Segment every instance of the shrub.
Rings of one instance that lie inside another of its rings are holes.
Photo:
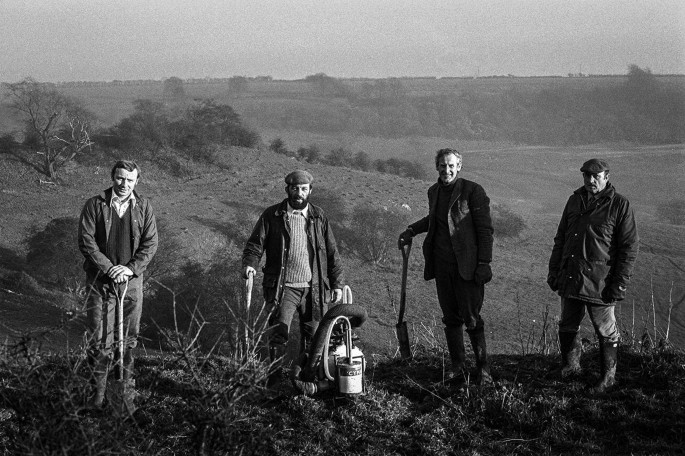
[[[10,132],[1,136],[0,137],[0,153],[10,153],[16,145],[16,142],[13,135]]]
[[[526,224],[523,218],[505,206],[501,205],[493,205],[492,210],[492,220],[494,228],[494,235],[500,237],[518,237],[526,227]]]
[[[217,103],[211,99],[202,99],[189,106],[180,105],[173,107],[168,107],[161,103],[149,100],[135,100],[134,105],[134,113],[117,124],[109,133],[117,137],[108,139],[108,143],[120,145],[124,144],[155,148],[173,147],[185,150],[194,149],[213,144],[253,147],[259,142],[259,135],[243,126],[240,117],[231,106]]]
[[[33,227],[24,242],[27,248],[26,263],[32,275],[41,281],[64,287],[72,286],[84,279],[84,273],[82,269],[83,258],[78,249],[77,239],[78,227],[78,219],[74,217],[53,218],[43,229]]]
[[[352,216],[351,228],[348,232],[350,247],[360,259],[366,262],[378,265],[384,263],[388,258],[390,252],[396,249],[397,234],[408,224],[407,214],[391,208],[383,207],[378,207],[368,203],[355,206]]]

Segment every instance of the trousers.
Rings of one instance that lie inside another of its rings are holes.
[[[484,298],[484,285],[478,285],[475,281],[463,279],[458,271],[457,265],[439,261],[435,261],[435,280],[438,300],[443,314],[443,322],[446,327],[465,325],[467,331],[473,332],[483,328],[484,322],[480,315]]]
[[[577,333],[584,318],[586,309],[596,334],[608,342],[618,342],[620,338],[620,333],[617,326],[614,312],[615,306],[611,305],[600,305],[594,304],[573,298],[561,298],[561,315],[559,323],[559,332]]]

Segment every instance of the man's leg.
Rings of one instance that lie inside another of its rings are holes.
[[[281,301],[272,311],[269,321],[271,329],[271,333],[269,337],[269,354],[271,362],[271,368],[267,385],[271,387],[280,382],[282,375],[282,365],[286,353],[289,336],[290,327],[294,313],[298,308],[303,295],[302,289],[285,287]]]
[[[481,312],[484,299],[484,285],[478,285],[475,281],[463,279],[457,271],[455,285],[455,290],[459,312],[464,321],[472,346],[476,363],[475,383],[480,385],[485,384],[490,384],[493,382],[488,361],[484,326],[484,322],[481,316]]]
[[[436,276],[435,281],[438,300],[443,314],[443,319],[446,342],[451,361],[450,372],[451,374],[449,379],[460,383],[464,381],[465,369],[465,354],[463,330],[463,320],[460,314],[454,285],[458,274],[455,264],[449,264],[436,262],[435,268]]]
[[[114,300],[107,285],[99,281],[94,277],[88,276],[88,293],[86,302],[87,342],[87,350],[88,364],[91,368],[90,381],[94,391],[89,401],[90,406],[98,408],[102,407],[106,391],[108,372],[112,362],[112,356],[114,304]]]
[[[601,371],[599,383],[592,389],[598,393],[602,393],[616,384],[615,377],[617,365],[617,361],[618,347],[620,339],[620,333],[616,324],[614,310],[615,306],[592,305],[587,307],[591,320],[599,339],[600,367]]]
[[[584,317],[586,304],[584,302],[570,298],[561,298],[561,315],[559,325],[559,341],[562,360],[561,371],[561,377],[566,378],[581,372],[580,359],[582,352],[582,345],[578,334],[582,321]]]

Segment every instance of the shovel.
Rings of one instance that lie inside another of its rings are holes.
[[[244,341],[245,355],[249,354],[250,338],[249,330],[250,328],[250,318],[251,297],[253,285],[254,277],[254,273],[250,272],[245,282],[244,289],[244,297],[246,305],[245,323],[244,334]]]
[[[404,321],[404,316],[406,305],[406,292],[409,255],[411,250],[411,242],[401,248],[403,260],[402,278],[400,300],[400,305],[398,321],[396,327],[396,331],[401,355],[403,359],[408,360],[412,358],[412,356],[408,332],[406,321]]]
[[[126,381],[124,378],[124,371],[125,367],[124,362],[125,340],[124,335],[124,302],[128,287],[128,279],[125,280],[123,292],[119,292],[119,286],[115,283],[115,294],[117,298],[116,312],[117,316],[117,353],[118,351],[116,383],[113,388],[112,400],[114,399],[114,406],[117,411],[123,414],[125,413],[132,414],[134,410],[132,405],[129,400]]]

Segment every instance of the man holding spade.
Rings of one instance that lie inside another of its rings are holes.
[[[462,165],[462,155],[458,150],[446,148],[438,151],[435,158],[436,169],[439,175],[438,181],[428,189],[429,214],[411,225],[399,237],[398,245],[401,250],[418,234],[427,233],[423,243],[423,252],[425,260],[424,276],[425,280],[435,279],[438,299],[443,315],[444,330],[452,366],[451,382],[462,383],[468,378],[465,368],[465,352],[463,334],[464,326],[469,335],[475,356],[477,370],[473,381],[478,384],[492,383],[487,357],[484,324],[480,314],[484,298],[484,285],[492,279],[490,263],[492,259],[493,231],[489,205],[490,201],[482,187],[477,183],[457,177]]]
[[[119,372],[124,403],[128,410],[132,411],[134,349],[137,344],[142,309],[143,287],[143,274],[157,250],[158,236],[155,217],[149,200],[136,193],[134,189],[140,178],[140,169],[134,161],[121,160],[115,163],[111,172],[112,186],[86,202],[81,213],[78,234],[79,249],[85,258],[84,266],[87,282],[87,302],[88,360],[92,370],[92,381],[95,390],[90,401],[91,407],[100,408],[104,403],[108,372],[114,360],[114,348],[123,343],[123,359],[117,359],[124,372]],[[121,319],[123,314],[123,331],[119,331],[117,321]],[[122,342],[115,335],[116,331],[125,335]],[[122,313],[118,312],[123,303]]]

